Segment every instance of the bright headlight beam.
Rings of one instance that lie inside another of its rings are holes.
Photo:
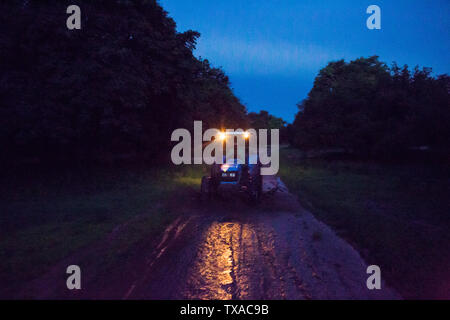
[[[220,132],[218,136],[220,138],[218,139],[222,141],[226,139],[226,133],[222,132]]]

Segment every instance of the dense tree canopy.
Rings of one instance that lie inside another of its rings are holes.
[[[287,129],[286,122],[281,118],[272,115],[268,112],[262,109],[259,113],[251,112],[248,115],[248,120],[251,128],[256,129],[276,129],[280,130],[279,133],[280,143],[284,143],[288,141],[287,133]]]
[[[262,109],[259,113],[251,112],[248,114],[248,118],[250,123],[250,127],[256,129],[279,129],[283,128],[286,124],[286,122],[281,118],[276,117],[272,115],[268,112]]]
[[[193,120],[204,120],[208,126],[242,127],[246,125],[246,109],[233,94],[227,77],[222,70],[211,67],[208,61],[195,58],[193,53],[199,33],[192,31],[178,33],[174,22],[155,0],[79,0],[74,2],[82,8],[82,29],[70,31],[66,28],[66,8],[74,1],[54,1],[29,0],[1,2],[0,7],[0,19],[2,26],[0,37],[0,142],[6,159],[33,157],[44,159],[65,158],[81,158],[92,159],[102,154],[127,153],[151,157],[168,152],[171,131],[179,127],[192,128]]]
[[[395,64],[390,68],[375,57],[356,59],[348,63],[343,60],[331,62],[320,71],[306,100],[298,105],[299,111],[293,124],[290,128],[292,144],[302,148],[318,148],[339,147],[352,152],[368,155],[379,155],[384,153],[397,154],[412,148],[425,147],[443,151],[450,151],[450,102],[449,97],[450,77],[446,75],[431,77],[431,69],[427,68],[410,70],[407,66],[400,68]]]

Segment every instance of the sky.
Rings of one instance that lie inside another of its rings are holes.
[[[250,111],[267,110],[291,123],[297,112],[296,104],[306,98],[320,69],[326,66],[329,61],[344,59],[348,61],[364,56],[379,55],[380,60],[389,64],[395,61],[400,65],[432,67],[436,74],[450,73],[450,0],[386,0],[327,0],[197,0],[193,1],[179,0],[158,0],[163,7],[176,22],[178,31],[195,30],[201,33],[195,55],[209,60],[213,66],[222,68],[229,77],[235,94]],[[365,10],[371,5],[378,5],[381,9],[381,30],[369,30],[366,26],[368,15]]]

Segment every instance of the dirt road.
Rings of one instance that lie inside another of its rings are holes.
[[[215,204],[204,207],[204,211],[197,215],[180,218],[167,229],[151,260],[145,273],[132,284],[123,297],[127,299],[143,298],[168,299],[283,299],[399,298],[396,294],[383,284],[382,291],[369,291],[366,286],[366,265],[357,252],[348,244],[338,237],[326,226],[318,221],[308,212],[301,208],[296,199],[288,191],[281,181],[275,177],[265,177],[264,186],[266,196],[263,202],[258,208],[254,208],[238,197],[230,190],[224,190]]]
[[[352,247],[300,206],[297,200],[277,177],[264,177],[264,197],[261,204],[256,206],[248,203],[244,194],[240,194],[233,190],[222,189],[217,199],[211,203],[197,204],[192,209],[188,203],[185,208],[180,208],[184,213],[166,229],[161,239],[154,243],[144,243],[141,247],[128,250],[121,265],[109,269],[94,265],[95,257],[103,253],[111,238],[78,256],[74,256],[62,262],[41,279],[36,280],[22,295],[37,298],[191,299],[394,299],[400,297],[383,283],[381,290],[367,290],[367,266],[358,253]],[[65,287],[65,276],[62,271],[68,264],[82,262],[84,290],[69,292]]]

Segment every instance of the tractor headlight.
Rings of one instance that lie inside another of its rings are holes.
[[[219,132],[218,137],[220,141],[222,141],[226,140],[226,133],[224,132]]]

